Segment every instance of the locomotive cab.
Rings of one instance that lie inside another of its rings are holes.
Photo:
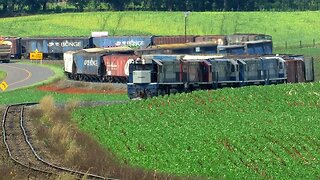
[[[128,95],[130,99],[137,98],[139,97],[142,98],[157,96],[158,94],[157,87],[157,64],[153,61],[138,58],[131,63],[130,62],[129,69],[129,80],[127,84],[128,90]]]

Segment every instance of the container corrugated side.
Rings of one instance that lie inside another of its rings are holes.
[[[99,47],[103,48],[108,47],[119,47],[126,46],[134,48],[147,48],[151,43],[152,36],[114,36],[112,37],[93,37],[93,43],[95,47]]]
[[[45,38],[23,38],[22,37],[21,42],[23,49],[23,53],[28,53],[33,52],[36,50],[43,53],[63,53],[69,51],[74,51],[93,46],[92,45],[91,38],[87,38],[79,37],[80,38],[75,37],[57,38],[47,37],[43,37]]]
[[[73,53],[74,60],[76,67],[76,73],[80,74],[95,75],[103,75],[102,72],[102,55],[97,53],[75,53],[74,55]]]
[[[124,55],[120,54],[118,55],[115,54],[111,55],[107,55],[103,56],[104,66],[105,64],[106,74],[107,76],[122,77],[127,77],[129,74],[129,64],[132,60],[136,58],[136,56],[134,55]]]

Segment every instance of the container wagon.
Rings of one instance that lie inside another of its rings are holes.
[[[31,53],[37,51],[43,53],[45,58],[49,57],[51,59],[61,59],[64,53],[68,51],[75,51],[92,47],[93,46],[91,37],[40,37],[36,38],[22,38],[21,41],[22,55],[24,58],[28,58],[30,54]]]
[[[110,47],[129,47],[137,49],[146,48],[151,45],[151,42],[152,36],[108,36],[106,37],[93,37],[92,39],[94,48],[95,47],[103,48]]]

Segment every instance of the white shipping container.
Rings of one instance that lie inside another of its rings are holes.
[[[66,52],[65,52],[63,56],[64,62],[64,71],[66,72],[73,73],[73,54],[77,51],[68,51]]]

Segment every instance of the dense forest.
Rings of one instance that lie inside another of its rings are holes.
[[[82,12],[83,11],[114,11],[131,10],[154,11],[284,11],[307,10],[319,10],[320,0],[0,0],[0,8],[1,16],[12,16],[33,13],[63,12],[76,11]]]

